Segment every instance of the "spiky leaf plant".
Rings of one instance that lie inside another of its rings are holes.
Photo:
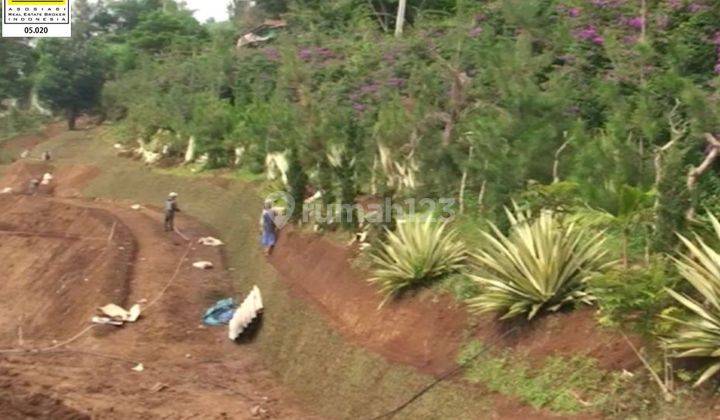
[[[663,314],[663,318],[677,323],[679,327],[672,336],[666,339],[667,348],[671,351],[671,356],[676,358],[697,357],[702,357],[714,359],[696,382],[694,386],[699,386],[720,371],[720,254],[711,248],[703,239],[698,236],[692,241],[682,235],[678,235],[688,250],[687,254],[675,259],[676,264],[681,275],[703,296],[704,302],[699,301],[687,295],[671,290],[667,291],[686,308],[692,312],[691,316],[685,319]],[[720,223],[714,215],[709,216],[716,235],[720,238]]]
[[[481,293],[469,301],[470,307],[479,313],[498,312],[506,319],[524,315],[530,320],[542,311],[556,311],[566,304],[577,302],[591,303],[594,299],[586,290],[587,282],[593,275],[607,267],[604,256],[602,232],[592,237],[587,231],[572,224],[564,224],[558,215],[546,210],[534,219],[530,213],[516,209],[514,213],[505,209],[511,224],[510,234],[506,235],[491,223],[491,231],[482,233],[487,245],[481,248],[475,255],[480,274],[472,276],[481,286]]]
[[[381,305],[404,290],[461,269],[466,259],[466,249],[464,244],[458,239],[455,231],[448,229],[447,223],[439,223],[429,218],[425,220],[413,220],[398,222],[397,228],[395,232],[388,231],[386,240],[369,256],[374,266],[373,277],[368,281],[379,286],[381,292],[385,297]]]

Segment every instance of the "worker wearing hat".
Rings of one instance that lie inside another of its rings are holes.
[[[168,195],[168,197],[165,202],[164,211],[165,209],[165,224],[164,222],[165,231],[174,231],[174,224],[175,214],[180,211],[177,204],[177,200],[178,194],[173,192]]]

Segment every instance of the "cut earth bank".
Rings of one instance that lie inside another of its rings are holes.
[[[126,202],[65,198],[52,193],[71,193],[87,180],[99,172],[84,166],[56,167],[19,162],[6,169],[0,184],[21,189],[26,183],[14,183],[22,174],[37,177],[38,172],[50,170],[56,175],[52,184],[58,188],[41,188],[39,195],[0,194],[0,278],[2,282],[0,298],[0,418],[4,419],[175,418],[317,418],[301,408],[294,397],[280,388],[252,351],[236,353],[237,346],[227,340],[225,331],[201,327],[198,314],[216,297],[235,293],[230,277],[226,273],[221,250],[201,246],[164,233],[158,221],[160,214],[149,209],[134,212]],[[98,307],[112,302],[127,308],[138,301],[144,309],[138,322],[122,328],[89,324]],[[214,233],[189,218],[181,218],[185,234],[193,238]],[[217,270],[199,273],[189,265],[197,259],[215,261]]]
[[[439,374],[453,367],[458,347],[473,334],[464,311],[447,298],[429,294],[392,305],[382,312],[376,312],[378,298],[359,273],[349,267],[349,251],[325,240],[288,231],[272,261],[275,270],[262,259],[257,243],[257,216],[261,201],[253,185],[225,179],[160,174],[130,160],[117,158],[103,128],[54,136],[42,147],[51,149],[61,165],[94,165],[103,169],[83,191],[84,195],[156,204],[169,190],[179,191],[185,211],[220,232],[227,245],[226,254],[236,290],[243,291],[257,283],[263,291],[267,310],[260,333],[251,344],[227,351],[240,353],[253,352],[273,371],[282,384],[292,389],[308,409],[331,418],[371,418],[399,405]],[[614,370],[635,367],[634,359],[617,338],[598,331],[587,311],[546,322],[550,328],[539,328],[506,338],[498,345],[523,350],[538,360],[547,355],[582,355],[598,357],[601,368]],[[398,414],[397,418],[549,418],[550,413],[534,409],[516,400],[456,381],[442,383]],[[492,340],[500,335],[495,325],[483,319],[476,334],[482,339]]]

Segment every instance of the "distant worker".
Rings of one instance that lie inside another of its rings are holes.
[[[269,256],[272,252],[277,240],[277,233],[276,235],[277,228],[275,220],[276,215],[272,207],[272,202],[268,199],[264,204],[261,221],[262,233],[262,240],[261,238],[262,245],[265,249],[265,255]]]
[[[32,195],[36,195],[38,191],[40,185],[40,181],[37,179],[32,179],[29,184],[29,194]]]
[[[50,161],[51,159],[51,155],[49,151],[45,151],[42,156],[42,160],[45,161]]]
[[[181,211],[177,205],[177,201],[178,193],[171,192],[165,202],[165,208],[164,206],[165,214],[165,218],[164,223],[165,231],[174,231],[174,224],[175,214]]]

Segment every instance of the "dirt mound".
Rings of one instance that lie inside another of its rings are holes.
[[[42,179],[44,174],[49,173],[54,177],[49,185],[42,185],[39,189],[40,194],[49,194],[61,197],[75,197],[80,196],[80,191],[87,183],[100,174],[99,168],[88,165],[73,165],[56,168],[51,164],[37,161],[21,160],[8,166],[0,183],[0,189],[10,188],[17,193],[26,193],[29,189],[29,184],[32,179]]]
[[[381,297],[365,280],[370,276],[351,267],[352,251],[316,235],[301,234],[288,228],[283,233],[277,248],[270,260],[295,293],[317,305],[346,337],[394,362],[405,363],[430,374],[439,374],[455,366],[458,349],[471,334],[467,312],[450,297],[436,295],[427,291],[416,296],[395,301],[378,310]],[[486,342],[496,342],[510,327],[514,332],[495,345],[501,348],[513,348],[528,354],[532,359],[540,360],[549,355],[586,355],[598,359],[600,367],[615,370],[637,366],[636,358],[622,338],[600,329],[589,309],[544,317],[532,324],[511,325],[500,323],[490,317],[481,318],[475,328],[475,336]]]
[[[318,236],[300,234],[288,228],[283,233],[277,248],[270,260],[295,293],[315,303],[347,338],[382,355],[391,361],[407,364],[427,373],[440,374],[456,365],[456,356],[468,325],[466,313],[449,298],[429,295],[395,301],[378,310],[381,299],[376,290],[366,282],[367,275],[350,267],[352,251]]]

